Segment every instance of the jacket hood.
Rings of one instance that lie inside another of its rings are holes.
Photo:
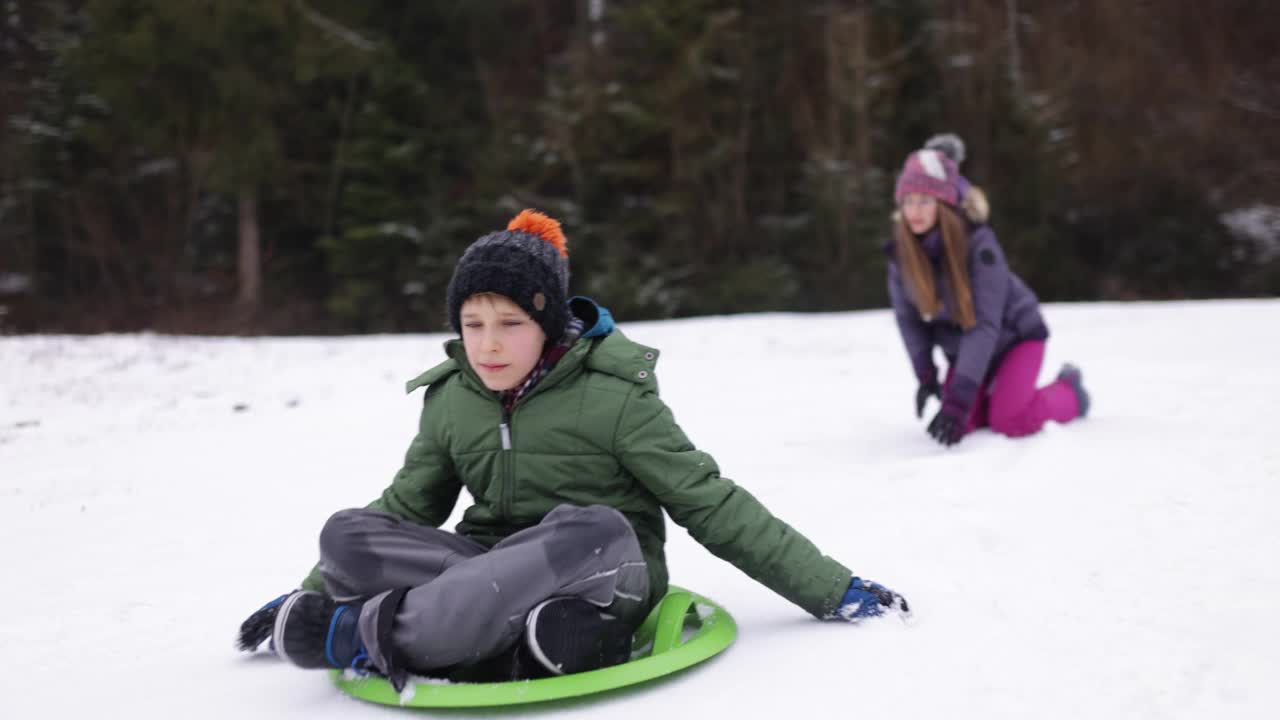
[[[583,322],[584,329],[581,337],[588,339],[606,336],[612,333],[615,327],[614,321],[610,311],[589,298],[582,296],[575,296],[569,300],[570,313]]]
[[[990,213],[989,203],[986,193],[980,188],[976,186],[970,186],[962,198],[961,207],[965,215],[972,224],[979,225],[986,224],[989,219]]]
[[[969,186],[962,199],[960,208],[964,217],[970,224],[970,231],[977,227],[986,225],[990,216],[989,200],[985,192],[977,186]],[[893,237],[891,237],[880,246],[885,255],[892,259],[896,256]],[[891,215],[891,222],[895,225],[900,221],[901,213],[900,209],[895,209]],[[936,228],[930,232],[936,232]],[[931,257],[937,256],[931,253]]]

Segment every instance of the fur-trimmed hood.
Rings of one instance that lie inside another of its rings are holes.
[[[970,222],[980,225],[988,222],[990,215],[989,201],[985,192],[980,187],[970,185],[961,200],[961,208]]]

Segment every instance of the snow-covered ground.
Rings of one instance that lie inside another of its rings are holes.
[[[642,690],[529,709],[525,713],[645,720],[660,718],[1280,718],[1280,338],[1280,300],[1158,304],[1049,305],[1044,310],[1053,332],[1043,379],[1067,359],[1081,364],[1096,403],[1090,419],[1017,441],[981,432],[948,452],[932,442],[912,414],[913,383],[889,313],[742,316],[621,325],[627,335],[665,351],[658,368],[664,396],[693,440],[718,458],[724,471],[851,569],[905,593],[917,612],[910,622],[886,618],[857,626],[818,622],[700,548],[676,527],[668,547],[673,579],[723,603],[740,623],[739,640],[722,657]],[[315,560],[317,531],[330,512],[375,498],[394,473],[413,433],[420,397],[403,395],[402,382],[439,360],[441,336],[274,339],[218,339],[131,335],[0,337],[0,718],[388,718],[404,711],[365,704],[341,695],[324,676],[232,650],[233,633],[247,613],[297,583]]]

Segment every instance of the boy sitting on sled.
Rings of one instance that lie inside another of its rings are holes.
[[[338,511],[320,533],[320,561],[299,591],[280,597],[244,621],[238,646],[251,652],[270,637],[278,655],[302,668],[353,667],[381,672],[401,689],[409,672],[468,679],[503,680],[573,673],[626,662],[632,632],[668,590],[663,509],[704,547],[818,618],[854,621],[908,608],[902,596],[856,576],[770,512],[747,491],[721,476],[715,461],[690,443],[659,396],[654,370],[658,351],[632,342],[614,328],[610,312],[581,297],[568,298],[568,252],[558,221],[526,209],[502,231],[484,235],[468,248],[457,263],[447,294],[449,321],[461,337],[445,344],[449,359],[409,382],[408,389],[426,388],[418,432],[390,486],[366,508]],[[475,500],[453,533],[438,528],[451,513],[464,486]]]

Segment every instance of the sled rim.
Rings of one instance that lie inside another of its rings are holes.
[[[381,676],[358,674],[353,671],[331,670],[332,679],[341,690],[354,697],[373,703],[411,707],[455,708],[515,705],[578,697],[647,682],[696,665],[718,654],[732,644],[737,634],[736,622],[722,607],[705,597],[672,585],[668,593],[637,630],[633,647],[647,653],[624,664],[570,675],[530,680],[487,683],[456,683],[428,678],[414,678],[402,693],[397,693],[388,681]],[[684,625],[688,620],[696,620],[697,628],[691,636],[681,642]]]

